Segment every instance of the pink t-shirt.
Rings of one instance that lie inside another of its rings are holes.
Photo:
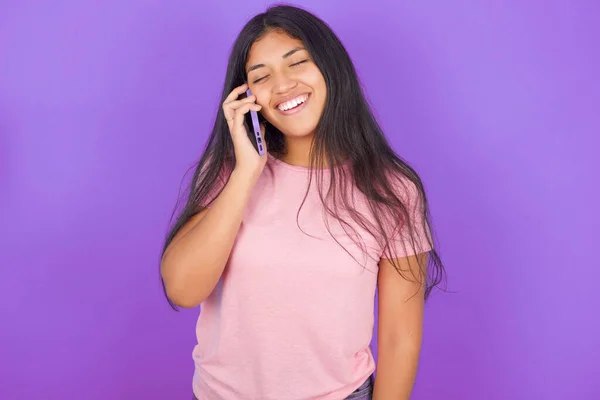
[[[269,155],[268,164],[254,188],[229,260],[221,279],[212,293],[202,304],[196,330],[198,343],[193,352],[195,367],[192,390],[199,400],[314,400],[341,400],[358,388],[376,368],[370,346],[374,325],[374,298],[377,280],[378,263],[384,250],[367,231],[353,223],[367,250],[366,254],[357,246],[336,220],[328,216],[329,227],[335,238],[328,233],[314,175],[309,194],[297,219],[297,213],[306,192],[309,176],[308,169],[289,165]],[[364,212],[367,208],[359,195],[355,193],[356,207]],[[409,254],[400,245],[397,249],[399,256],[412,254],[408,244]],[[424,241],[419,252],[431,250]],[[336,239],[347,249],[341,248]],[[325,171],[326,182],[329,173]]]

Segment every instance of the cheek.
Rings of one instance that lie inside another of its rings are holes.
[[[319,92],[319,97],[324,98],[326,97],[327,93],[326,84],[324,78],[321,73],[318,69],[312,73],[311,80],[311,86]]]
[[[321,76],[317,76],[312,85],[313,90],[314,89],[318,96],[319,101],[324,103],[327,97],[327,88],[324,80]]]
[[[259,102],[259,103],[262,107],[261,111],[259,112],[262,116],[264,118],[268,121],[271,122],[275,121],[277,118],[277,112],[268,105],[268,102],[263,104]]]
[[[264,108],[268,108],[269,100],[270,102],[270,97],[263,91],[259,91],[255,92],[251,89],[252,93],[256,96],[256,103]]]
[[[324,103],[327,97],[327,89],[326,85],[324,81],[321,81],[320,87],[321,97],[323,100]]]

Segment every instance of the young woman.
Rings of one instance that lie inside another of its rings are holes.
[[[168,235],[163,251],[161,273],[166,294],[173,307],[202,307],[196,329],[198,342],[193,352],[195,367],[193,390],[196,399],[269,400],[334,399],[409,399],[415,377],[420,349],[424,299],[441,280],[444,268],[433,246],[425,193],[419,176],[390,148],[362,93],[354,67],[341,42],[324,22],[304,10],[288,6],[275,6],[250,20],[238,36],[230,56],[220,110],[207,146],[194,175],[187,203]],[[243,118],[251,109],[260,113],[267,154],[260,157],[248,137]],[[374,297],[378,288],[378,358],[376,379],[372,378],[376,366],[370,347],[374,325]],[[249,87],[254,96],[240,97]]]

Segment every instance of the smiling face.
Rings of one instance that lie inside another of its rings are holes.
[[[302,42],[280,31],[271,31],[251,46],[246,67],[247,79],[250,89],[257,99],[257,103],[263,107],[261,113],[267,121],[287,136],[300,137],[312,136],[324,110],[327,91],[324,78],[311,56],[305,48]]]

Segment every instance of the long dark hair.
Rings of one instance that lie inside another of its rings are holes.
[[[425,286],[425,298],[444,278],[444,268],[433,242],[434,236],[430,221],[428,204],[422,181],[414,170],[393,151],[374,117],[364,96],[353,64],[342,43],[327,24],[309,12],[293,6],[277,5],[252,18],[239,33],[230,55],[221,100],[222,104],[232,90],[246,81],[245,67],[252,44],[272,30],[281,31],[303,42],[324,77],[327,89],[326,104],[315,133],[310,155],[311,163],[311,178],[315,174],[320,197],[326,212],[338,220],[345,229],[356,230],[341,217],[339,199],[343,211],[349,213],[354,222],[378,239],[397,270],[404,278],[419,282]],[[216,197],[214,192],[215,184],[224,185],[235,165],[234,150],[227,123],[222,112],[218,111],[211,134],[188,188],[187,201],[168,233],[162,250],[163,254],[179,230]],[[427,232],[426,237],[431,249],[426,266],[419,266],[417,274],[402,270],[393,261],[395,257],[392,250],[390,224],[395,227],[395,232],[401,231],[411,244],[414,254],[419,253],[414,244],[423,241],[415,232]],[[272,125],[267,123],[265,137],[269,151],[274,154],[285,154],[284,134]],[[348,194],[349,186],[358,189],[368,201],[371,220],[355,210]],[[404,192],[412,192],[419,204],[408,204],[407,197],[398,192],[399,182],[405,182]],[[323,168],[326,164],[331,172],[327,194],[323,193]],[[345,168],[339,168],[340,160],[346,160],[341,165],[350,165],[348,176]],[[415,227],[412,221],[422,221],[423,226]],[[173,309],[178,307],[166,296]]]

